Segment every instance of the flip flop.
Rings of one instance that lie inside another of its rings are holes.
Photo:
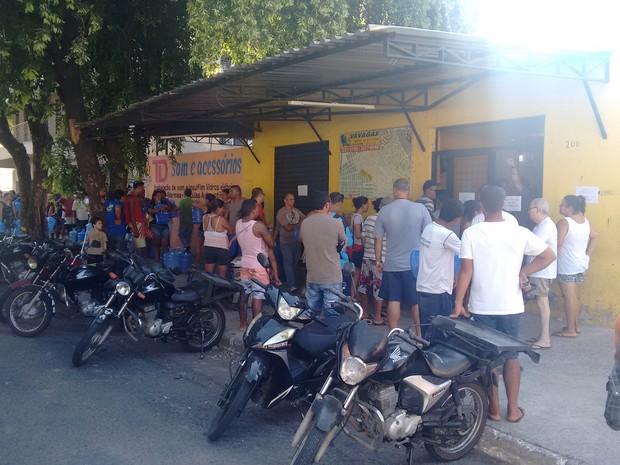
[[[564,332],[568,330],[568,327],[563,327],[562,330]],[[581,333],[581,329],[577,329],[576,332],[577,334]]]
[[[371,324],[374,326],[386,326],[388,323],[386,319],[384,318],[380,323],[376,323],[373,319]]]
[[[523,419],[525,415],[525,411],[522,407],[518,407],[522,414],[519,418],[515,420],[511,420],[507,419],[507,421],[514,423],[518,423]]]
[[[531,343],[535,343],[540,338],[532,337],[530,338],[529,338],[525,341]]]
[[[557,337],[572,338],[576,338],[577,336],[577,334],[573,335],[568,334],[562,331],[557,331],[559,332],[552,333],[552,335]]]
[[[533,344],[532,347],[533,350],[547,350],[551,348],[551,346],[542,346],[538,344]]]
[[[494,418],[489,415],[487,415],[487,418],[488,420],[497,422],[501,421],[501,417],[499,418]]]

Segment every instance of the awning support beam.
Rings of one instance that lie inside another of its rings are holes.
[[[404,113],[409,123],[410,128],[411,128],[418,143],[422,151],[422,152],[426,152],[425,146],[413,122],[408,112],[405,109]]]
[[[242,138],[240,139],[244,145],[251,153],[259,165],[261,162],[252,148],[249,144],[247,140],[248,139]]]
[[[312,123],[311,119],[306,117],[306,121],[316,135],[320,142],[325,143],[325,141],[321,136],[316,128]],[[331,157],[332,154],[330,148],[329,150],[328,148],[328,152]]]
[[[587,80],[582,80],[591,106],[602,137],[605,141],[608,137],[605,127],[597,105],[588,82]]]

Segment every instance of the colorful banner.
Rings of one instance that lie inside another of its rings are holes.
[[[168,197],[178,199],[184,197],[184,190],[189,187],[192,191],[192,197],[197,198],[203,197],[207,193],[218,194],[223,188],[227,188],[233,185],[241,185],[242,177],[242,155],[243,149],[233,149],[218,151],[183,154],[177,155],[175,164],[167,156],[148,157],[150,175],[146,183],[146,192],[149,197],[155,189],[164,189]]]

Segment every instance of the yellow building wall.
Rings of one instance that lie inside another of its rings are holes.
[[[586,216],[600,235],[599,245],[594,252],[586,281],[581,287],[581,304],[596,322],[609,323],[620,310],[616,289],[620,271],[620,242],[617,238],[620,225],[620,145],[618,138],[620,126],[620,79],[613,80],[620,70],[620,60],[612,62],[611,83],[590,83],[591,88],[608,134],[607,140],[602,138],[582,82],[578,80],[507,75],[482,81],[429,112],[410,114],[426,148],[424,153],[414,137],[412,145],[411,199],[419,198],[423,182],[431,176],[431,165],[437,128],[537,116],[545,116],[543,194],[552,207],[551,216],[556,221],[560,219],[558,208],[563,195],[574,194],[576,186],[599,186],[600,192],[598,203],[587,205]],[[261,186],[266,192],[266,213],[270,216],[274,205],[280,206],[283,199],[273,199],[274,175],[274,153],[276,147],[319,141],[308,123],[296,122],[264,123],[254,139],[253,149],[260,160],[260,165],[247,150],[243,162],[243,193],[248,197],[253,187]],[[329,167],[329,191],[339,190],[340,136],[342,132],[409,126],[405,116],[400,114],[386,115],[369,113],[336,119],[330,122],[314,122],[315,127],[323,139],[328,141],[331,153]],[[342,210],[353,211],[352,203],[348,200]]]

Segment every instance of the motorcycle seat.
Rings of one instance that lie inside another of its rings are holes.
[[[387,345],[387,336],[381,332],[376,331],[370,328],[368,324],[364,321],[359,321],[351,328],[348,340],[349,349],[351,354],[362,359],[367,363],[372,363],[380,361],[383,357],[386,351]]]
[[[201,299],[200,295],[195,291],[191,289],[181,290],[177,289],[171,297],[172,302],[193,302]]]
[[[425,351],[427,362],[433,374],[438,377],[448,379],[460,374],[473,365],[474,361],[469,358],[465,355],[443,345],[437,344]]]
[[[336,347],[337,337],[337,327],[343,324],[352,322],[350,317],[339,315],[337,316],[330,316],[320,320],[328,326],[324,326],[314,321],[306,325],[297,331],[294,337],[294,343],[305,351],[314,355],[318,355]]]

